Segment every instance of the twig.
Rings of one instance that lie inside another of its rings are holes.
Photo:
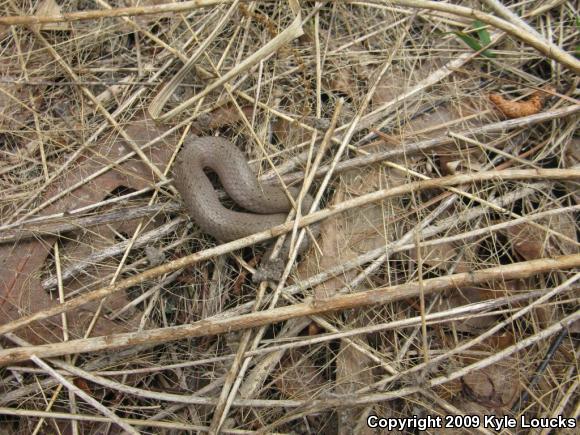
[[[16,408],[12,408],[0,407],[0,415],[6,415],[37,418],[45,418],[65,420],[71,420],[104,423],[112,423],[113,421],[109,418],[86,414],[74,414],[58,412],[50,412],[35,410]],[[149,419],[139,419],[119,418],[123,422],[135,426],[142,426],[163,429],[172,429],[182,431],[205,432],[209,428],[206,426],[188,424],[171,421],[156,421]],[[221,431],[226,434],[251,434],[255,432],[238,429],[229,429],[225,428]]]
[[[334,168],[340,160],[350,141],[357,125],[371,100],[381,79],[391,65],[392,59],[396,50],[393,50],[392,54],[385,62],[376,77],[373,84],[370,89],[343,137],[340,145],[331,163],[330,170],[327,172],[310,208],[309,213],[313,213],[318,207],[323,193],[328,185]],[[282,289],[290,273],[291,268],[297,257],[298,249],[305,235],[305,229],[298,236],[296,243],[288,261],[282,276],[271,299],[269,306],[270,308],[275,307]],[[224,406],[220,411],[216,420],[215,415],[211,426],[218,430],[227,415],[228,407]],[[329,142],[331,135],[334,130],[334,124],[343,104],[341,99],[335,109],[334,123],[325,136],[326,143]],[[253,340],[251,350],[256,349],[265,332],[265,328],[261,328],[257,333]],[[239,372],[238,377],[240,381],[249,366],[251,358],[246,358]],[[304,181],[311,183],[316,172],[314,168]],[[234,387],[229,393],[229,400],[230,404],[237,391]],[[318,156],[322,157],[321,151]],[[399,43],[403,40],[401,36]]]
[[[125,208],[123,207],[99,214],[77,217],[73,215],[64,214],[60,217],[56,219],[51,219],[46,222],[42,222],[42,220],[26,221],[19,228],[4,230],[0,230],[0,243],[14,242],[42,236],[57,235],[64,232],[72,231],[93,226],[123,221],[127,221],[143,217],[155,215],[161,212],[166,213],[173,213],[181,210],[182,206],[175,202],[162,203],[164,204],[147,205]]]
[[[115,292],[126,289],[163,274],[172,272],[200,261],[276,237],[291,230],[294,223],[290,221],[265,231],[178,259],[164,265],[155,267],[137,275],[120,281],[113,286],[108,286],[79,297],[62,304],[18,319],[0,326],[0,335],[13,331],[34,321],[41,320],[85,304],[92,301],[99,300]],[[541,170],[519,170],[482,172],[470,175],[455,175],[443,178],[409,183],[389,189],[384,189],[354,198],[332,207],[305,216],[301,219],[300,226],[306,226],[343,212],[369,203],[412,192],[417,192],[424,189],[443,188],[451,186],[493,180],[533,180],[537,179],[568,180],[580,180],[580,170],[568,169],[543,169]]]
[[[555,60],[578,74],[580,73],[580,61],[560,48],[553,44],[549,44],[544,40],[539,38],[534,34],[521,27],[489,14],[473,9],[443,2],[439,2],[424,0],[389,0],[390,3],[409,7],[434,10],[445,12],[479,20],[503,31],[531,46],[548,58]]]
[[[422,141],[411,144],[401,144],[401,147],[397,149],[379,152],[351,159],[337,164],[335,171],[337,173],[372,164],[397,157],[428,151],[437,147],[453,143],[454,139],[448,135]],[[570,116],[580,112],[580,105],[571,105],[561,109],[537,114],[526,117],[498,122],[475,128],[458,132],[464,136],[472,136],[482,134],[502,133],[517,128],[528,127],[549,120]],[[298,172],[283,176],[283,180],[287,183],[291,183],[304,178],[303,172]],[[328,167],[323,167],[318,170],[316,175],[319,177],[323,175],[328,171]]]
[[[91,265],[103,260],[123,253],[131,244],[135,248],[141,247],[148,243],[156,240],[172,232],[188,219],[185,217],[179,217],[142,235],[132,243],[132,238],[108,247],[98,252],[96,252],[79,261],[75,261],[72,265],[65,269],[62,274],[62,279],[67,280],[79,273]],[[41,285],[46,290],[52,289],[57,283],[56,277],[51,277],[42,281]]]
[[[5,25],[9,26],[16,25],[26,25],[24,26],[52,23],[67,22],[105,18],[129,16],[152,15],[170,12],[185,12],[193,9],[209,7],[215,5],[231,3],[234,0],[190,0],[183,2],[178,2],[148,6],[117,8],[106,10],[93,10],[68,13],[64,13],[58,16],[14,16],[0,17],[0,25]]]
[[[220,87],[236,76],[250,68],[258,62],[292,40],[302,35],[301,17],[300,13],[287,28],[277,36],[239,64],[209,85],[202,91],[198,93],[193,97],[185,101],[169,111],[159,116],[158,119],[162,121],[167,121],[173,118],[189,107],[193,105],[216,89]]]
[[[391,330],[396,330],[411,327],[421,326],[423,320],[421,316],[417,316],[398,320],[323,334],[310,337],[284,344],[267,345],[261,348],[245,352],[244,357],[264,355],[279,351],[311,346],[316,344],[329,342],[359,335],[368,334]],[[511,308],[494,311],[492,309],[501,307],[505,305],[512,306],[543,295],[545,290],[537,290],[522,294],[498,298],[456,307],[451,309],[428,314],[424,317],[428,325],[433,325],[469,319],[481,316],[487,316],[497,314],[504,314],[517,309]],[[235,356],[230,354],[222,356],[160,366],[101,371],[93,374],[108,377],[129,374],[150,373],[179,368],[192,367],[231,360]],[[18,366],[11,366],[7,369],[25,371],[33,370]],[[569,290],[576,291],[576,287]]]
[[[430,369],[437,366],[440,362],[464,350],[467,350],[489,338],[503,328],[510,324],[530,311],[534,308],[544,303],[556,295],[565,291],[580,278],[580,274],[576,274],[558,286],[543,295],[525,307],[517,311],[506,319],[474,338],[462,343],[458,346],[436,357],[429,361],[413,366],[412,368],[397,375],[385,378],[371,386],[364,387],[361,391],[371,391],[377,388],[381,389],[389,383],[422,370],[428,371]]]
[[[580,319],[580,311],[577,311],[545,329],[485,358],[446,375],[441,376],[422,383],[430,387],[441,385],[460,378],[473,371],[482,369],[498,362],[528,347],[557,333],[579,319]],[[420,392],[421,387],[413,386],[390,391],[365,395],[351,395],[337,399],[312,400],[310,405],[301,410],[297,410],[294,414],[289,414],[272,424],[260,429],[258,433],[269,433],[275,427],[306,415],[320,412],[324,410],[351,407],[383,401],[388,401],[397,399]]]
[[[195,51],[185,62],[181,68],[165,85],[152,100],[149,106],[149,113],[153,119],[159,119],[167,115],[160,115],[165,105],[175,90],[194,67],[200,57],[214,40],[227,22],[231,19],[232,14],[237,10],[239,0],[234,0],[226,12],[214,26],[212,31],[209,36],[200,43]]]
[[[312,300],[304,303],[262,311],[236,317],[212,321],[204,320],[191,324],[109,336],[75,340],[64,343],[53,343],[46,345],[23,347],[0,350],[0,366],[30,359],[34,354],[43,358],[139,345],[158,343],[196,337],[214,335],[276,323],[293,318],[388,303],[407,298],[418,297],[419,289],[415,282],[396,286],[377,289],[325,299]],[[520,279],[541,273],[580,267],[580,254],[550,258],[546,258],[502,266],[426,280],[423,282],[425,295],[432,294],[446,289],[474,285],[492,280]],[[558,323],[559,331],[563,325]],[[522,348],[526,346],[523,340]]]
[[[534,388],[537,383],[539,382],[541,377],[563,340],[569,333],[568,329],[563,329],[558,336],[554,337],[553,341],[540,364],[535,371],[533,378],[527,383],[526,389],[512,408],[512,413],[517,415],[527,404],[529,394],[527,390]]]
[[[128,432],[135,435],[139,435],[139,432],[134,429],[131,425],[123,421],[106,407],[70,382],[35,355],[31,355],[30,359],[54,378],[56,379],[68,389],[108,417],[114,422]]]

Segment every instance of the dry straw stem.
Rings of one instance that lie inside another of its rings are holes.
[[[45,235],[55,235],[65,232],[72,231],[93,226],[135,219],[155,215],[161,213],[172,213],[182,210],[182,205],[175,202],[169,202],[160,204],[148,205],[114,209],[105,213],[86,216],[75,217],[75,216],[60,217],[56,219],[47,219],[46,222],[39,221],[33,222],[24,222],[22,226],[16,228],[4,230],[0,229],[0,243],[15,242]]]
[[[532,34],[540,40],[544,41],[547,44],[551,44],[551,42],[547,40],[535,29],[531,26],[524,20],[510,9],[497,0],[479,0],[493,10],[496,14],[515,25],[519,26],[523,28]]]
[[[572,105],[561,109],[541,113],[527,117],[490,124],[479,128],[461,132],[465,135],[486,134],[504,131],[525,126],[530,126],[543,121],[565,117],[577,113],[580,109],[580,105]],[[411,145],[407,145],[404,149],[383,152],[348,160],[337,164],[336,173],[364,165],[366,165],[404,154],[419,152],[453,142],[450,137],[440,137]],[[114,166],[119,164],[134,156],[136,152],[132,151],[107,167],[100,170],[83,180],[53,196],[18,219],[18,224],[28,217],[47,207],[58,199],[73,191],[87,182],[108,171]],[[79,156],[84,147],[80,147],[67,161],[57,173],[53,174],[49,180],[19,208],[19,212],[28,204],[69,165]],[[141,147],[142,151],[157,143],[178,129],[190,123],[189,118],[173,127],[163,134]],[[303,174],[298,173],[283,178],[285,182],[291,182],[303,178]],[[98,130],[87,142],[86,145],[95,140],[98,134],[107,124],[103,124]],[[124,103],[112,116],[118,115],[130,105]],[[317,171],[316,176],[324,175],[328,169],[324,167]],[[135,98],[131,98],[128,102],[133,102]],[[135,99],[140,94],[136,92]],[[340,139],[332,138],[338,142]]]
[[[407,244],[397,241],[367,252],[353,259],[331,268],[285,288],[283,296],[288,299],[293,295],[319,284],[346,271],[361,267],[365,264],[377,261],[383,261],[381,257],[385,254],[391,254],[415,248],[416,244]],[[558,212],[563,213],[571,211],[570,209],[558,209],[526,216],[503,223],[455,235],[422,242],[420,246],[431,246],[438,243],[444,243],[465,240],[515,225],[545,217]],[[471,221],[484,214],[487,209],[480,206],[458,216],[453,216],[435,225],[431,225],[423,228],[423,239],[434,237],[461,223]],[[493,201],[496,205],[507,205],[548,187],[546,183],[536,183],[527,188],[520,189],[498,198]],[[248,312],[253,302],[249,301],[223,313],[224,316],[237,315]],[[348,284],[351,288],[360,279],[356,278]]]
[[[370,3],[397,5],[415,8],[441,11],[469,18],[474,18],[499,29],[535,48],[545,56],[556,61],[569,68],[576,73],[580,73],[580,61],[557,46],[538,36],[537,32],[530,31],[527,26],[517,25],[505,20],[477,10],[469,8],[446,3],[423,0],[389,0],[387,1],[370,1]],[[181,12],[202,7],[207,7],[219,4],[229,4],[232,0],[199,0],[143,7],[118,8],[102,11],[89,11],[63,14],[55,17],[27,16],[0,17],[0,24],[9,25],[25,25],[94,19],[98,18],[145,15],[170,12]]]
[[[65,378],[38,357],[33,354],[30,359],[47,372],[51,376],[57,380],[61,384],[65,386],[76,395],[80,397],[85,401],[104,414],[130,434],[139,435],[139,432],[130,425],[124,422],[108,408],[81,389]]]
[[[544,329],[490,356],[458,370],[453,371],[447,375],[443,375],[433,379],[422,382],[425,387],[432,387],[445,384],[453,380],[458,379],[473,371],[480,370],[506,358],[559,332],[580,319],[580,311],[577,311]],[[272,428],[296,419],[303,416],[331,409],[351,407],[398,399],[413,394],[420,393],[424,387],[420,386],[409,387],[366,395],[359,395],[353,394],[337,399],[315,400],[309,401],[308,405],[293,414],[289,414],[272,424],[257,431],[257,433],[271,433]]]
[[[7,415],[38,418],[45,418],[65,420],[71,420],[102,423],[114,423],[110,418],[86,414],[76,414],[57,412],[51,412],[35,410],[10,408],[6,407],[0,407],[0,415]],[[120,421],[136,426],[141,426],[165,429],[173,429],[182,431],[203,432],[207,431],[208,427],[204,426],[188,424],[170,421],[159,421],[148,419],[136,419],[120,418]],[[224,428],[221,432],[225,434],[252,434],[256,432],[250,431],[238,429],[228,429]]]
[[[119,382],[96,375],[94,373],[57,359],[47,359],[51,364],[70,374],[102,386],[141,398],[166,401],[167,402],[179,403],[197,405],[216,405],[217,399],[213,397],[205,397],[201,395],[204,391],[197,391],[195,395],[182,395],[157,391],[152,391],[140,388],[132,387]],[[302,403],[298,401],[286,401],[251,399],[246,399],[240,398],[235,401],[235,406],[252,406],[261,407],[284,406],[298,406]],[[27,346],[30,344],[12,334],[8,334],[6,337],[21,346]],[[60,376],[62,374],[57,371]]]
[[[55,201],[119,164],[123,162],[136,154],[167,184],[167,179],[162,175],[157,167],[151,163],[143,151],[148,147],[161,140],[173,131],[172,129],[144,146],[140,148],[119,125],[115,118],[126,111],[147,88],[143,87],[132,96],[126,100],[111,114],[102,105],[86,86],[80,86],[83,93],[91,100],[106,119],[104,123],[100,125],[87,141],[69,156],[64,164],[60,167],[25,201],[7,221],[9,223],[16,219],[17,224],[46,207]],[[131,147],[133,151],[112,164],[107,166],[81,181],[60,192],[18,218],[18,214],[36,199],[38,195],[79,158],[82,154],[99,136],[109,124],[116,129]],[[68,74],[72,77],[75,82],[80,82],[80,79],[42,35],[38,30],[34,30],[35,36],[44,44],[46,48]],[[167,63],[155,73],[151,80],[155,80],[170,65]],[[173,185],[168,186],[174,192]]]
[[[540,38],[522,26],[518,26],[507,21],[477,10],[469,8],[446,3],[424,0],[388,0],[387,3],[416,8],[436,10],[479,20],[503,31],[533,47],[545,56],[558,62],[567,67],[577,74],[580,74],[580,61],[554,44],[550,44],[542,38]]]
[[[150,168],[160,180],[167,181],[166,177],[162,173],[157,166],[152,163],[149,158],[138,145],[125,131],[118,123],[105,107],[101,104],[92,92],[86,86],[80,86],[81,91],[88,97],[98,110],[107,120],[111,125],[123,138],[136,154],[140,157],[144,164]],[[60,55],[38,30],[32,29],[35,36],[44,46],[51,55],[59,64],[66,73],[75,81],[80,82],[80,79]],[[171,184],[169,188],[176,193],[176,191]]]
[[[126,219],[135,218],[158,212],[158,207],[167,207],[166,212],[178,211],[182,207],[173,202],[164,206],[142,207],[113,212],[100,216],[78,218],[78,221],[70,221],[71,217],[67,215],[67,223],[55,224],[47,223],[45,228],[41,222],[51,216],[32,219],[20,222],[23,226],[16,228],[16,224],[5,225],[0,228],[0,243],[13,241],[17,239],[28,238],[43,234],[55,234],[88,225],[97,225],[101,223],[114,222],[123,217],[126,212]],[[451,143],[455,140],[450,135],[446,135],[412,144],[408,144],[403,148],[372,154],[351,159],[338,163],[335,173],[389,159],[403,154],[408,155]],[[580,109],[580,105],[572,105],[563,108],[517,119],[498,122],[474,129],[466,130],[453,134],[464,136],[469,135],[488,134],[508,131],[512,129],[533,125],[547,120],[556,119],[576,114]],[[110,169],[110,167],[106,167],[64,192],[60,192],[56,198],[45,201],[44,205],[46,206],[83,184]],[[71,211],[73,214],[141,194],[148,188],[122,197],[116,198],[76,210]],[[287,183],[304,178],[301,172],[281,177]],[[116,161],[113,165],[119,164],[136,154],[132,152]],[[316,171],[316,176],[320,177],[328,171],[328,167],[323,167]],[[142,147],[145,148],[161,140],[158,138]],[[156,183],[156,188],[166,184],[166,182]],[[33,224],[38,222],[41,227],[34,227]],[[66,217],[62,213],[54,216]],[[33,211],[38,211],[42,207],[38,207]],[[31,228],[26,228],[30,224]],[[27,216],[33,213],[29,212]]]
[[[183,224],[187,222],[187,218],[183,216],[170,221],[165,224],[140,235],[136,240],[133,238],[125,240],[93,253],[79,262],[75,262],[62,272],[62,278],[66,280],[86,269],[91,265],[126,252],[130,247],[137,248],[142,247],[149,243],[153,243],[176,230]],[[44,289],[48,291],[57,285],[57,280],[54,276],[42,280],[41,284]]]
[[[298,204],[301,205],[304,197],[310,188],[315,177],[316,173],[329,146],[337,125],[339,116],[343,108],[344,103],[344,99],[340,98],[336,105],[328,128],[318,149],[314,160],[311,166],[306,171],[306,176],[299,195]],[[291,237],[292,243],[290,248],[290,252],[294,253],[294,248],[296,244],[296,240],[298,229],[298,223],[301,216],[301,208],[297,206],[296,211],[298,217],[293,228]],[[316,197],[308,213],[315,211],[319,205],[319,200]],[[314,133],[312,137],[312,146],[316,138],[316,133]],[[325,190],[323,186],[319,190],[321,193]],[[310,147],[311,151],[313,150],[313,146]],[[311,162],[309,158],[307,162]]]
[[[333,158],[329,169],[320,185],[309,212],[314,212],[317,208],[322,195],[330,181],[333,171],[347,147],[354,132],[384,75],[391,66],[393,53],[397,52],[396,48],[383,64],[379,72],[373,79],[373,83],[342,138],[340,145]],[[269,308],[274,308],[278,302],[278,298],[290,273],[297,256],[297,249],[294,247],[280,281],[277,285],[269,304]],[[250,383],[254,386],[245,389],[243,396],[250,396],[254,394],[256,389],[265,379],[267,370],[258,365],[248,377],[247,387]],[[251,358],[246,358],[243,365],[237,374],[237,383],[228,395],[230,403],[237,394],[237,390],[250,364]],[[218,407],[215,411],[212,427],[217,429],[225,419],[229,408]],[[343,103],[341,99],[337,105],[329,130],[325,133],[325,142],[329,143],[330,138],[333,133],[337,119]],[[253,340],[251,350],[256,350],[267,328],[262,327],[256,334]],[[327,324],[323,319],[311,318],[324,328],[332,330],[332,325]],[[315,174],[319,161],[313,167],[306,178],[307,182],[311,182]],[[290,335],[297,335],[305,325],[293,324],[294,332]],[[303,229],[297,237],[296,245],[300,246],[305,234]],[[406,32],[402,31],[396,46],[400,45]],[[325,146],[324,142],[320,147],[317,157],[321,156]],[[269,365],[273,365],[277,357],[271,354]],[[296,220],[292,231],[296,231],[298,219]],[[240,346],[237,355],[246,350]],[[353,342],[348,343],[358,349],[358,345]],[[304,188],[308,187],[306,182]],[[277,356],[281,357],[282,353]]]
[[[218,432],[228,413],[230,406],[238,392],[241,381],[249,367],[252,358],[245,358],[242,365],[239,369],[233,365],[228,374],[235,378],[236,382],[230,390],[226,390],[227,384],[223,387],[218,405],[214,411],[211,427],[214,431]],[[315,172],[330,141],[344,103],[342,97],[336,105],[330,125],[319,148],[318,153],[312,167],[311,171],[305,179],[300,194],[301,199],[314,179]],[[271,309],[277,304],[279,296],[298,254],[298,249],[305,235],[305,227],[293,241],[297,243],[291,249],[290,257],[275,291],[269,305]],[[326,188],[332,171],[329,171],[321,184],[308,212],[311,213],[317,209],[322,194]],[[376,78],[376,82],[358,112],[362,114],[378,82],[390,64],[390,59]],[[250,350],[256,350],[267,328],[260,328],[253,338]],[[347,133],[342,144],[336,152],[332,162],[338,161],[345,149],[350,137]],[[250,334],[247,334],[248,340],[244,345],[239,347],[235,362],[241,359],[248,348]],[[297,217],[294,221],[293,231],[297,231],[300,215],[299,211]],[[352,122],[353,126],[361,116],[357,115]],[[292,212],[288,217],[294,218]]]
[[[211,433],[218,432],[226,418],[233,402],[238,393],[241,381],[249,367],[252,358],[245,357],[248,350],[256,350],[266,330],[265,328],[261,328],[256,333],[250,346],[251,331],[247,331],[243,336],[235,358],[229,369],[219,400],[214,410],[214,414],[210,428]],[[295,208],[291,210],[288,216],[288,220],[295,218],[291,242],[290,257],[287,263],[280,281],[277,286],[270,301],[270,308],[276,305],[281,291],[297,256],[298,248],[302,242],[305,232],[301,231],[296,239],[296,234],[301,215],[300,211],[302,201],[312,182],[316,171],[329,144],[345,101],[341,98],[336,104],[330,125],[317,152],[315,159],[302,185]],[[277,248],[281,247],[284,237],[280,237],[277,242],[270,257],[271,259],[278,255]],[[320,198],[318,194],[313,201],[309,213],[317,209]],[[256,300],[255,308],[260,307],[263,294],[261,290],[259,296]],[[325,190],[324,182],[319,189],[319,193]],[[316,138],[316,131],[312,136],[312,146]],[[243,397],[248,397],[248,394],[243,394]],[[336,155],[341,155],[339,150]],[[261,285],[260,290],[265,289]]]
[[[397,157],[404,156],[429,150],[441,146],[450,144],[454,142],[454,138],[449,135],[445,135],[411,144],[404,144],[400,148],[374,153],[368,155],[357,157],[338,163],[334,172],[335,174],[356,168],[380,162]],[[580,105],[576,104],[548,112],[544,112],[529,116],[515,119],[511,119],[486,125],[481,127],[473,128],[458,133],[464,136],[471,136],[483,134],[505,133],[507,131],[517,128],[529,127],[538,123],[549,120],[561,118],[573,115],[580,112]],[[305,175],[301,172],[297,172],[283,177],[284,182],[291,183],[302,179]],[[326,166],[320,168],[315,176],[319,177],[325,174],[329,168]]]
[[[82,154],[85,150],[91,146],[109,125],[109,121],[105,119],[95,130],[91,136],[76,150],[67,158],[66,162],[61,165],[40,188],[37,189],[19,208],[14,215],[9,221],[12,221],[16,215],[34,201],[38,195],[59,176],[67,170]],[[147,87],[142,86],[133,94],[124,100],[110,116],[114,119],[128,111],[134,103],[138,101],[142,94],[147,91]],[[142,29],[130,20],[126,19],[125,21],[165,48],[169,53],[161,56],[162,60],[170,54],[178,56],[182,61],[186,61],[186,57],[162,41],[157,37],[146,30]],[[174,62],[174,59],[170,58],[160,68],[156,68],[155,74],[148,78],[147,83],[151,85],[157,81]],[[41,210],[60,197],[60,196],[52,198],[48,201],[35,208],[17,221],[17,223],[21,223],[25,218]],[[142,147],[143,150],[157,142],[167,135],[171,134],[176,130],[188,124],[184,122],[166,132],[164,136],[159,137],[147,145]],[[183,46],[184,50],[193,43],[194,38],[190,38]],[[106,3],[100,2],[105,7],[109,6]],[[205,23],[200,26],[201,30],[205,27]],[[153,64],[149,64],[149,68],[153,68]]]
[[[157,119],[161,121],[167,121],[173,118],[189,107],[190,107],[212,92],[228,82],[229,80],[247,70],[289,42],[303,35],[302,22],[301,14],[298,14],[289,26],[274,38],[240,63],[213,82],[200,92],[163,115],[160,115]],[[156,113],[160,112],[162,105],[154,106],[151,116],[155,118]],[[162,98],[159,103],[163,102]]]
[[[574,372],[568,377],[571,384],[554,410],[550,413],[549,417],[556,418],[564,413],[565,408],[570,399],[577,395],[577,390],[580,385],[580,378]],[[574,412],[571,415],[571,417],[577,418],[580,411],[578,403]],[[539,435],[547,435],[551,432],[551,428],[545,428]],[[545,412],[541,417],[546,417],[549,415]],[[568,384],[568,382],[563,382],[562,385]]]
[[[438,364],[444,360],[448,360],[451,356],[461,352],[464,352],[488,339],[502,329],[512,324],[519,318],[526,314],[536,307],[540,306],[555,296],[569,290],[576,281],[580,278],[580,274],[576,274],[557,287],[543,294],[532,302],[489,329],[470,340],[466,341],[444,353],[435,357],[428,361],[416,365],[407,370],[363,388],[359,392],[373,391],[384,388],[384,386],[401,378],[408,377],[412,374],[418,372],[426,373],[433,368],[440,367]]]
[[[220,33],[223,27],[230,19],[233,13],[236,11],[239,1],[236,0],[215,25],[210,35],[202,41],[189,59],[187,59],[181,69],[172,77],[152,100],[149,107],[149,113],[153,119],[160,119],[160,115],[163,108],[175,90],[183,80],[197,64],[199,58]]]
[[[455,235],[422,242],[419,247],[431,246],[466,240],[523,223],[532,219],[536,220],[557,214],[579,211],[580,205],[558,209],[554,209],[486,227]],[[286,288],[283,296],[290,300],[291,296],[300,290],[310,287],[340,273],[373,260],[386,250],[390,253],[394,253],[417,248],[415,243],[377,249],[361,256],[354,261],[345,263],[339,268],[322,273],[320,278],[313,282],[311,280],[320,276],[311,277],[307,283],[299,283]],[[364,333],[415,325],[421,318],[411,318],[406,320],[360,328],[309,340],[308,342],[315,343]],[[461,319],[462,314],[486,310],[501,305],[504,299],[494,299],[492,304],[488,301],[427,315],[428,321],[444,321],[455,315],[451,320]],[[294,343],[292,344],[275,346],[255,351],[247,351],[245,356],[257,355],[278,350],[301,346],[307,344]],[[250,301],[226,312],[221,313],[220,316],[231,316],[238,315],[248,312],[250,306],[254,306],[256,301]],[[175,368],[204,364],[233,358],[228,356],[205,359],[201,361],[175,364]],[[516,302],[545,294],[545,292],[541,291],[507,298],[504,304]],[[432,237],[435,232],[442,232],[446,227],[440,226],[434,231],[426,232],[423,237]],[[143,299],[158,288],[160,283],[142,295]],[[144,372],[161,370],[165,368],[148,368],[140,370]],[[126,374],[126,371],[108,372],[109,375]],[[457,223],[456,218],[451,218],[449,222]],[[142,302],[139,297],[131,303]],[[120,313],[117,312],[109,318],[114,318]],[[272,297],[268,296],[266,303]]]
[[[325,299],[313,300],[303,303],[248,314],[231,318],[212,320],[204,320],[191,324],[116,335],[75,340],[62,343],[6,349],[0,351],[0,366],[28,360],[34,355],[44,358],[110,349],[129,347],[142,344],[164,343],[181,339],[214,335],[252,328],[279,322],[293,318],[394,302],[402,299],[417,297],[420,290],[417,283],[409,283],[396,286],[382,288]],[[546,258],[441,277],[423,281],[423,291],[425,295],[449,289],[475,285],[495,280],[506,280],[526,278],[537,274],[580,267],[580,254],[550,258]]]
[[[281,235],[292,230],[295,221],[290,221],[265,231],[180,258],[171,262],[148,270],[132,277],[120,281],[116,284],[107,286],[61,304],[5,324],[0,326],[0,335],[11,332],[32,322],[42,320],[83,305],[89,302],[101,299],[115,292],[135,286],[164,274],[172,272],[210,258],[225,254]],[[580,169],[535,169],[533,170],[518,170],[490,171],[473,174],[460,174],[436,179],[412,182],[392,188],[379,190],[332,206],[326,209],[307,215],[300,220],[299,226],[304,227],[348,210],[363,206],[367,204],[393,197],[428,189],[434,189],[485,181],[534,180],[550,180],[573,181],[580,179]]]
[[[172,12],[185,12],[194,9],[209,7],[221,4],[227,4],[232,2],[232,0],[191,0],[189,1],[163,4],[147,6],[118,8],[103,10],[93,10],[68,13],[64,13],[58,16],[14,16],[0,17],[0,25],[33,25],[49,23],[70,22],[74,21],[89,20],[105,18],[160,14]]]
[[[67,158],[66,162],[61,165],[40,188],[37,189],[18,209],[8,222],[14,220],[19,212],[24,209],[36,199],[45,188],[49,185],[59,176],[67,170],[83,153],[88,148],[94,143],[109,125],[109,116],[95,130],[91,136]],[[147,91],[147,87],[143,86],[138,89],[134,94],[124,100],[110,116],[113,120],[127,112],[139,99],[143,93]],[[126,19],[125,21],[165,48],[169,53],[161,56],[162,60],[170,54],[178,56],[183,62],[188,59],[178,51],[177,51],[146,30],[142,29],[130,20]],[[74,186],[70,190],[66,190],[44,202],[18,219],[16,223],[21,223],[25,219],[41,210],[69,192],[84,184],[89,179],[87,179]],[[147,79],[149,84],[155,83],[165,72],[174,63],[174,59],[170,58],[160,68],[156,68],[155,73]],[[189,122],[183,122],[178,125],[170,129],[160,136],[141,147],[144,150],[171,134],[178,129],[187,125]],[[190,38],[183,46],[184,50],[193,43],[194,38]],[[132,152],[124,157],[117,164],[136,154]],[[106,167],[101,173],[108,171],[111,167]],[[153,188],[157,188],[158,186],[166,183],[157,183]],[[204,28],[206,24],[204,23],[200,26],[200,30]],[[153,68],[153,64],[149,64],[149,68]],[[107,7],[106,3],[102,6]]]
[[[516,310],[512,305],[545,295],[545,290],[537,290],[520,295],[503,297],[496,299],[490,299],[485,301],[461,306],[447,310],[427,314],[425,318],[429,325],[459,321],[480,316],[488,316],[496,314],[502,314]],[[286,350],[355,336],[416,326],[420,326],[423,320],[421,315],[409,318],[361,327],[336,331],[306,338],[302,340],[278,345],[274,345],[247,352],[246,356],[260,355],[281,350]],[[101,373],[104,375],[111,376],[118,374],[136,373],[131,369]],[[175,364],[175,367],[193,366],[203,364],[204,360],[192,362]],[[139,369],[144,372],[165,370],[170,366]],[[231,356],[217,357],[224,360],[232,359]],[[510,307],[500,310],[499,308],[506,305]],[[498,311],[492,311],[495,307]],[[19,367],[11,367],[15,370]],[[574,288],[569,291],[578,290]],[[370,386],[368,390],[373,391]]]
[[[426,319],[429,325],[463,320],[480,316],[486,316],[516,311],[513,304],[518,304],[545,294],[545,290],[537,290],[512,296],[505,296],[495,299],[490,299],[483,302],[473,303],[442,311],[427,314]],[[282,350],[287,350],[359,335],[420,325],[422,320],[420,316],[416,316],[399,320],[327,333],[314,336],[303,337],[298,341],[281,344],[269,345],[256,350],[245,352],[244,357],[263,355]],[[125,392],[123,384],[115,383],[100,383],[103,378],[129,374],[150,373],[197,366],[231,360],[235,358],[234,354],[200,359],[184,362],[165,365],[117,370],[107,370],[84,372],[88,374],[87,380]],[[7,366],[8,370],[26,373],[40,373],[41,369],[19,366]],[[27,346],[30,345],[22,340],[18,340],[14,334],[9,333],[5,336],[19,345]],[[62,362],[57,359],[48,361],[59,367]],[[576,291],[576,288],[572,288],[568,291]],[[509,308],[500,308],[507,305]]]
[[[487,316],[515,311],[514,304],[518,304],[545,294],[545,290],[537,290],[513,296],[507,296],[461,306],[446,310],[427,314],[426,319],[429,325],[459,321],[480,316]],[[314,336],[303,337],[298,341],[294,341],[284,344],[268,345],[259,349],[245,352],[244,357],[263,355],[274,352],[302,347],[360,335],[421,325],[422,320],[421,316],[416,316],[399,320],[327,333]],[[230,354],[221,356],[160,366],[90,372],[93,376],[108,377],[131,374],[150,373],[196,366],[213,363],[226,361],[234,359],[235,355]],[[40,370],[27,367],[17,366],[8,366],[8,370],[30,373],[36,373]],[[100,384],[106,386],[110,386],[123,392],[121,384]],[[86,378],[94,383],[99,383],[101,378]],[[9,333],[6,337],[12,339],[13,335]],[[61,361],[54,359],[55,365]],[[568,291],[576,291],[576,288],[572,288]],[[507,305],[507,308],[500,308]]]

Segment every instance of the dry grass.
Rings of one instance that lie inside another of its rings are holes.
[[[495,0],[453,3],[407,0],[355,2],[215,1],[115,3],[8,0],[1,3],[0,34],[0,429],[7,433],[175,433],[183,431],[219,433],[370,433],[366,417],[453,416],[578,417],[577,331],[578,324],[580,140],[577,136],[579,60],[573,55],[580,38],[573,2],[535,0],[507,8]],[[285,225],[229,243],[217,243],[188,221],[171,181],[171,165],[184,139],[193,134],[226,136],[245,152],[262,181],[304,182],[317,201],[309,216],[291,216]],[[290,255],[281,282],[253,284],[251,278],[267,240],[285,234],[296,242],[313,222],[321,222],[321,234],[307,256]],[[467,34],[482,45],[478,53],[464,43]],[[478,426],[479,433],[494,433],[493,427]]]

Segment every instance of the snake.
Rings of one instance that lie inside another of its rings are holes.
[[[251,169],[245,156],[239,148],[224,137],[204,136],[192,138],[185,142],[176,159],[173,171],[173,183],[182,198],[187,213],[202,231],[212,236],[220,242],[228,242],[260,232],[285,222],[288,212],[293,208],[286,193],[280,184],[259,183],[256,175]],[[205,169],[215,172],[228,196],[245,211],[232,210],[224,206]],[[303,199],[301,209],[303,214],[307,214],[313,202],[312,195],[306,194]],[[263,271],[258,277],[276,278],[280,271]],[[295,187],[288,187],[288,191],[295,200],[300,190]],[[309,243],[302,243],[298,252],[303,252]],[[262,269],[274,267],[261,265]]]

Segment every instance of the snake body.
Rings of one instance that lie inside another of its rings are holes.
[[[187,142],[177,156],[174,172],[174,184],[183,199],[188,213],[201,229],[220,241],[225,242],[248,236],[280,224],[284,222],[291,205],[285,193],[279,185],[271,184],[259,184],[244,155],[238,148],[226,139],[218,137],[198,137]],[[204,170],[206,168],[213,170],[218,176],[226,192],[236,204],[249,212],[242,212],[231,210],[223,206],[216,191]],[[302,212],[307,213],[313,201],[311,196],[307,195],[303,200]],[[298,197],[298,188],[288,188],[294,198]]]

